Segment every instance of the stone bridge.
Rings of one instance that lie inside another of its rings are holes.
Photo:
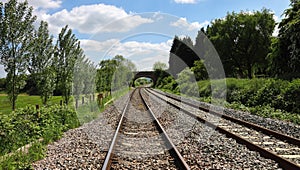
[[[133,82],[137,79],[143,77],[151,78],[153,82],[153,84],[155,84],[157,80],[157,76],[155,75],[154,71],[136,71],[138,72],[133,72],[134,74]],[[133,85],[134,87],[134,82]]]

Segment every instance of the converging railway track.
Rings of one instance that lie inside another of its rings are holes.
[[[274,131],[240,119],[220,113],[215,109],[202,106],[196,101],[148,88],[136,88],[104,111],[98,118],[78,128],[67,131],[61,139],[49,145],[46,158],[32,164],[34,169],[140,169],[264,169],[268,170],[293,169],[299,169],[300,156],[299,138],[284,134],[279,131]],[[292,130],[297,132],[297,128]]]
[[[224,134],[229,137],[234,139],[238,142],[245,145],[250,149],[259,152],[263,156],[269,159],[276,161],[279,165],[281,167],[285,169],[300,169],[300,140],[296,138],[259,126],[255,124],[231,117],[227,115],[224,115],[217,111],[210,110],[207,108],[202,107],[195,103],[184,100],[183,101],[181,97],[169,94],[154,90],[147,89],[147,92],[151,94],[161,100],[178,109],[179,109],[189,116],[194,118],[219,132]]]
[[[102,169],[190,169],[180,154],[151,110],[145,102],[140,93],[140,89],[138,88],[133,91],[129,100],[124,109],[113,139],[104,163]]]

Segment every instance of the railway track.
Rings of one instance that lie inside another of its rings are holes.
[[[300,169],[300,140],[265,128],[248,122],[225,115],[224,115],[217,111],[212,111],[206,108],[199,107],[199,105],[183,100],[179,97],[157,91],[147,89],[147,92],[155,96],[161,100],[169,104],[201,122],[208,126],[213,128],[229,137],[234,139],[238,142],[247,146],[251,150],[257,151],[263,156],[269,159],[275,160],[279,165],[281,167],[285,169]]]
[[[140,88],[133,91],[131,96],[123,111],[112,141],[104,162],[102,169],[190,169],[180,154],[151,110],[145,102],[140,93]]]

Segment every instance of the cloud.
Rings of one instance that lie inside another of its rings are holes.
[[[197,0],[173,0],[176,2],[174,3],[185,4],[193,4],[197,3]]]
[[[165,42],[157,43],[143,42],[133,41],[121,42],[116,39],[111,39],[106,41],[86,40],[80,40],[81,45],[84,50],[93,61],[93,62],[97,63],[104,58],[108,58],[113,57],[117,55],[121,55],[129,59],[134,62],[139,70],[151,70],[153,65],[157,61],[163,62],[168,64],[169,54],[170,49],[172,44],[172,39]]]
[[[176,22],[173,22],[169,25],[180,28],[187,29],[188,31],[197,30],[208,25],[209,23],[209,21],[206,21],[202,23],[196,22],[188,23],[186,18],[181,18],[183,17],[179,18]]]
[[[81,41],[80,39],[80,44],[84,51],[90,51],[101,52],[109,50],[113,45],[121,43],[118,41],[120,40],[115,39],[111,39],[104,41],[100,42],[95,40],[91,40],[83,39]]]
[[[32,5],[34,8],[39,9],[37,8],[48,9],[52,9],[59,8],[61,6],[62,0],[32,0],[28,1],[30,5]]]
[[[28,2],[29,6],[33,6],[36,9],[50,9],[59,8],[61,6],[62,0],[29,0]],[[18,2],[23,2],[26,0],[18,0]],[[7,0],[3,0],[4,1],[1,1],[5,3],[9,1]]]
[[[80,33],[93,34],[103,32],[125,32],[137,27],[142,24],[148,23],[152,23],[153,21],[147,18],[143,18],[138,15],[132,15],[126,12],[122,9],[111,5],[99,4],[93,5],[84,5],[73,8],[70,12],[65,9],[51,15],[44,15],[44,19],[46,19],[49,23],[51,32],[58,33],[63,26],[67,24],[73,29],[76,29]]]
[[[273,18],[277,24],[276,25],[275,27],[272,35],[276,37],[277,35],[278,37],[279,31],[278,25],[279,26],[278,24],[281,20],[279,17],[274,14],[273,17]]]

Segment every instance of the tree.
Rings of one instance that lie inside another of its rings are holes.
[[[75,63],[78,57],[78,56],[82,55],[83,52],[80,46],[80,44],[78,40],[72,32],[72,30],[68,28],[67,24],[61,31],[58,36],[58,39],[56,44],[55,47],[54,57],[55,69],[57,76],[57,85],[58,87],[62,92],[63,99],[65,104],[68,104],[70,99],[72,89],[72,85],[74,70]]]
[[[1,37],[0,44],[0,52],[1,62],[4,66],[7,73],[7,78],[6,76],[7,84],[7,91],[9,99],[12,105],[12,109],[15,110],[15,104],[20,90],[25,84],[24,80],[26,77],[27,63],[25,57],[29,54],[30,43],[33,36],[34,29],[33,22],[37,19],[32,14],[33,7],[28,7],[27,1],[19,3],[15,0],[10,0],[4,4],[0,3],[1,8],[0,11],[0,33]]]
[[[120,55],[118,55],[114,57],[113,60],[116,60],[117,64],[116,70],[115,71],[113,75],[112,84],[111,88],[113,89],[111,90],[116,90],[121,89],[125,86],[131,86],[132,82],[133,84],[132,80],[134,76],[133,72],[136,71],[136,66],[130,60],[126,59],[122,56]]]
[[[96,87],[98,92],[110,91],[111,90],[111,86],[112,78],[117,66],[117,61],[115,60],[103,60],[99,63],[99,67],[100,67],[97,71],[97,85]]]
[[[153,70],[155,71],[156,70],[166,70],[167,69],[167,65],[165,63],[159,62],[155,62],[153,66]]]
[[[194,66],[191,69],[191,70],[194,74],[195,78],[198,82],[200,80],[204,80],[208,79],[208,74],[204,64],[204,60],[197,60],[194,62]]]
[[[173,40],[173,43],[170,51],[169,62],[169,70],[171,74],[175,77],[177,76],[177,74],[187,67],[192,67],[194,63],[194,61],[199,59],[197,55],[194,51],[193,44],[192,40],[188,37],[183,37],[185,38],[181,39],[176,36],[175,37]]]
[[[52,96],[55,88],[55,78],[56,76],[53,67],[53,60],[54,48],[52,44],[53,40],[53,37],[49,34],[47,22],[41,21],[40,25],[38,29],[35,33],[33,41],[31,43],[30,54],[28,58],[28,63],[29,65],[28,70],[32,79],[36,84],[39,93],[41,97],[42,101],[43,104],[46,105],[48,101]]]
[[[82,53],[83,54],[78,55],[78,59],[76,61],[74,68],[73,87],[73,93],[75,98],[76,106],[77,108],[78,104],[78,100],[79,100],[81,95],[85,95],[87,98],[90,94],[94,94],[95,90],[95,83],[96,73],[96,69],[93,63]]]
[[[285,18],[280,22],[279,27],[279,32],[278,39],[273,44],[273,49],[270,55],[271,63],[271,67],[274,76],[279,76],[287,78],[295,78],[300,77],[300,66],[299,68],[300,62],[300,0],[291,0],[290,8],[284,11]]]
[[[262,70],[266,70],[267,66],[267,62],[266,57],[269,52],[269,48],[271,44],[271,39],[273,31],[275,26],[275,22],[273,18],[273,14],[267,9],[263,9],[262,11],[256,11],[252,13],[244,12],[237,13],[233,12],[230,14],[228,13],[225,19],[218,19],[212,22],[212,26],[208,27],[206,33],[214,45],[219,54],[225,70],[227,76],[232,76],[245,77],[252,78],[255,73]]]

